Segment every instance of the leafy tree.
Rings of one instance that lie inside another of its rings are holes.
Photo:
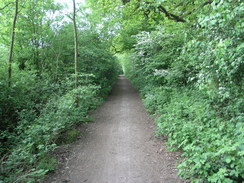
[[[121,57],[126,74],[140,90],[143,96],[145,104],[150,113],[157,113],[158,134],[167,136],[169,146],[173,149],[182,149],[185,159],[179,166],[179,174],[192,182],[242,182],[244,178],[243,170],[243,143],[239,140],[244,134],[239,132],[243,127],[243,54],[241,21],[243,16],[243,3],[239,1],[162,1],[158,2],[152,1],[134,1],[126,2],[123,11],[124,15],[128,13],[129,21],[140,16],[142,20],[153,20],[144,27],[138,32],[131,32],[126,35],[121,32],[116,39],[129,39],[133,37],[133,43],[127,48],[123,47],[119,50],[124,52]],[[128,27],[122,27],[126,30],[137,29],[139,25],[131,23]],[[132,6],[134,11],[129,11]],[[121,21],[127,22],[126,18]],[[117,44],[121,46],[121,41]]]
[[[107,39],[111,34],[99,34],[95,27],[97,22],[92,22],[85,8],[77,6],[78,11],[74,10],[76,23],[66,19],[73,16],[60,14],[56,13],[63,8],[60,4],[54,3],[54,0],[42,1],[26,0],[28,1],[16,1],[19,6],[17,27],[13,29],[12,22],[12,14],[15,10],[15,4],[11,1],[0,1],[0,91],[0,150],[1,158],[0,181],[9,182],[37,182],[43,178],[48,172],[55,169],[55,159],[49,155],[54,150],[58,143],[59,135],[72,128],[79,123],[89,121],[89,111],[93,109],[100,104],[110,91],[112,86],[118,75],[119,67],[116,58],[110,51],[111,39]],[[11,82],[12,87],[8,87],[9,83],[8,74],[6,71],[8,68],[7,59],[11,32],[16,33],[15,44],[10,47],[14,52],[13,62],[11,64],[12,71]],[[81,67],[76,67],[74,76],[74,59],[76,66],[81,64]],[[77,23],[77,28],[73,28]]]

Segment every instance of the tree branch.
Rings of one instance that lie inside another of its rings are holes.
[[[123,5],[127,4],[127,3],[131,1],[129,0],[122,0]]]
[[[160,4],[157,8],[162,12],[166,15],[165,16],[172,20],[176,21],[177,22],[186,22],[186,20],[185,20],[181,17],[177,15],[173,14],[169,12],[161,5]],[[150,5],[153,3],[149,2],[145,2],[146,4]]]
[[[194,12],[202,8],[207,5],[211,4],[213,1],[214,0],[210,0],[208,1],[207,1],[202,4],[197,8],[196,8],[191,11],[187,13],[182,15],[182,17],[185,17],[192,14]]]
[[[4,6],[5,7],[0,8],[0,12],[1,11],[3,10],[11,4],[14,4],[14,2],[9,2],[9,3]]]
[[[181,17],[174,14],[168,12],[163,6],[159,6],[159,8],[158,6],[159,10],[163,12],[166,16],[167,17],[172,20],[175,20],[177,22],[186,22],[186,20],[185,20]]]
[[[16,23],[18,16],[18,7],[19,3],[18,0],[16,0],[15,5],[15,13],[13,21],[12,29],[12,33],[10,46],[8,64],[8,85],[9,89],[11,87],[12,77],[12,65],[13,53],[14,47],[15,33]]]
[[[189,12],[183,13],[180,15],[176,15],[172,13],[171,14],[168,10],[167,11],[165,7],[161,5],[157,6],[158,10],[159,10],[163,13],[164,13],[166,17],[167,17],[171,20],[173,20],[177,22],[186,22],[186,20],[184,18],[189,15],[191,15],[191,14],[199,9],[200,9],[207,5],[212,3],[213,1],[214,0],[209,0],[203,3],[198,7],[193,9],[193,10]],[[151,8],[150,5],[153,5],[153,3],[151,2],[145,1],[144,3],[148,4],[149,5],[149,8],[147,9]],[[177,4],[175,8],[177,8],[184,5],[183,1],[182,3]],[[125,4],[131,1],[129,0],[122,0],[122,3]],[[186,4],[187,5],[191,2],[193,1],[187,1]],[[138,6],[134,9],[137,9],[141,6]],[[147,14],[147,10],[145,13]]]

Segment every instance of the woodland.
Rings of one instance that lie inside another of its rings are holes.
[[[182,152],[182,160],[178,166],[179,176],[192,183],[242,183],[244,179],[244,78],[244,3],[240,0],[90,0],[82,1],[69,0],[72,6],[66,6],[54,0],[0,0],[0,162],[0,182],[39,182],[49,173],[56,169],[57,162],[52,153],[58,146],[72,142],[78,134],[77,125],[91,121],[89,114],[104,101],[109,94],[119,74],[124,74],[140,92],[141,97],[148,112],[155,117],[155,123],[157,127],[156,135],[165,138],[169,150]]]

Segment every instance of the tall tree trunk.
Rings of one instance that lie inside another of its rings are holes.
[[[60,53],[59,53],[57,54],[56,55],[56,75],[55,78],[57,82],[59,79],[59,61]]]
[[[73,16],[74,32],[74,58],[75,74],[75,87],[77,87],[78,83],[78,65],[77,61],[78,51],[78,42],[77,33],[76,18],[76,5],[75,0],[73,0]]]
[[[15,33],[16,23],[18,15],[18,0],[16,0],[15,3],[15,12],[12,28],[12,35],[11,40],[9,53],[8,66],[8,86],[11,87],[12,73],[12,67],[13,53],[14,41],[15,37]]]

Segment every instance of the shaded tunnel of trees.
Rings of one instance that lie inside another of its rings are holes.
[[[244,29],[243,19],[244,15],[244,6],[242,1],[238,0],[225,1],[221,0],[176,0],[172,1],[134,0],[87,0],[82,2],[70,1],[68,8],[54,0],[5,0],[0,2],[0,140],[1,165],[0,170],[0,182],[37,182],[41,180],[51,171],[55,170],[56,160],[51,154],[58,145],[62,144],[60,137],[65,134],[69,139],[67,131],[73,130],[76,125],[90,121],[89,112],[102,103],[110,93],[111,89],[119,74],[125,74],[140,92],[143,101],[149,113],[156,116],[157,134],[166,138],[169,149],[182,151],[182,162],[178,165],[179,175],[190,182],[217,182],[240,183],[244,181],[244,116],[243,82],[244,65],[243,61],[244,49],[243,37]]]

